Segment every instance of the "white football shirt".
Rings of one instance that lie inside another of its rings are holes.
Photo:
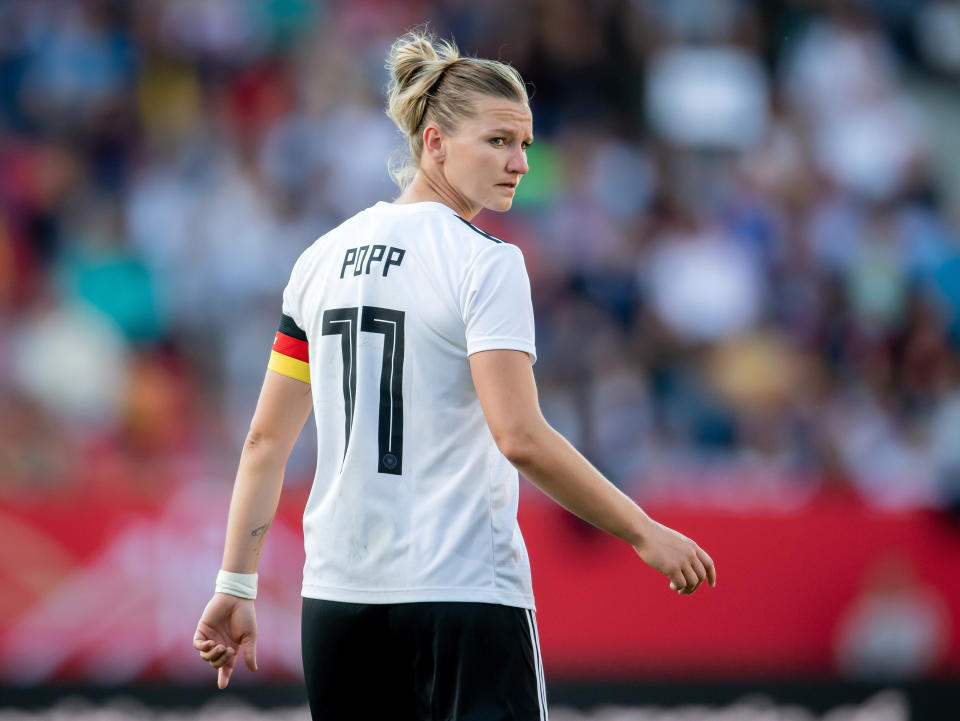
[[[487,426],[471,377],[468,355],[483,350],[512,349],[526,352],[535,361],[534,327],[529,281],[519,249],[476,228],[440,202],[394,204],[379,202],[318,239],[298,258],[283,296],[283,318],[269,367],[311,383],[318,438],[318,468],[304,514],[305,556],[303,596],[356,603],[387,603],[433,601],[473,601],[534,608],[528,556],[517,522],[518,473],[498,449]]]

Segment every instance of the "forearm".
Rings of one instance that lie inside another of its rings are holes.
[[[230,505],[222,566],[223,570],[239,573],[255,573],[268,529],[275,515],[281,490],[287,453],[268,441],[251,442],[248,438],[241,455]]]
[[[521,451],[510,454],[512,463],[529,480],[563,507],[589,523],[635,546],[641,544],[652,521],[638,505],[610,482],[560,434],[544,421],[529,433]]]

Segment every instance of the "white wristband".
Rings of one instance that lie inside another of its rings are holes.
[[[216,592],[224,593],[248,599],[255,599],[257,593],[258,573],[246,574],[230,572],[223,570],[219,570],[217,575],[215,589]]]

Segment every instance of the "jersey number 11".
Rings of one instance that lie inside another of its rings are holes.
[[[398,475],[402,474],[403,417],[402,385],[404,350],[404,311],[365,305],[362,310],[357,307],[338,308],[324,311],[322,319],[322,335],[340,335],[343,366],[343,392],[345,407],[345,437],[344,458],[349,445],[356,398],[356,356],[358,331],[383,334],[384,339],[381,375],[378,430],[378,472]]]

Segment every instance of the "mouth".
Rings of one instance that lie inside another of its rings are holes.
[[[508,188],[514,191],[517,186],[517,183],[499,183],[496,187],[501,187]]]

